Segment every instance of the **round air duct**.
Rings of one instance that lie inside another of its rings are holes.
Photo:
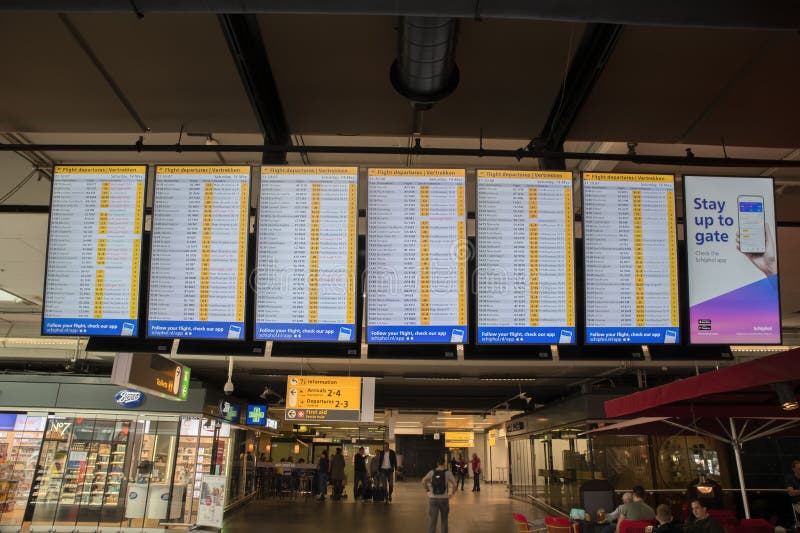
[[[415,109],[422,110],[430,109],[432,105],[451,94],[459,83],[459,72],[455,60],[456,39],[458,30],[458,22],[455,18],[439,17],[401,17],[399,29],[399,47],[398,56],[391,66],[390,77],[392,84],[396,91],[411,102]]]

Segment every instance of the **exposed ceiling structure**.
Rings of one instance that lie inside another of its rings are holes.
[[[83,1],[11,0],[0,4],[0,45],[5,50],[0,65],[6,83],[0,84],[0,144],[125,145],[126,151],[0,151],[0,290],[0,346],[0,355],[12,365],[51,365],[85,357],[99,369],[109,366],[106,354],[84,354],[85,340],[39,338],[50,185],[47,169],[52,163],[244,163],[257,165],[276,157],[291,164],[489,168],[551,168],[549,159],[377,153],[267,153],[259,149],[265,142],[307,146],[452,148],[524,150],[541,146],[558,151],[686,157],[746,158],[789,162],[796,166],[757,164],[747,167],[690,166],[690,162],[663,164],[577,158],[561,161],[567,170],[689,172],[728,175],[766,175],[775,177],[785,344],[800,344],[800,242],[795,225],[800,224],[800,113],[795,93],[800,83],[800,9],[796,2],[759,3],[677,2],[658,10],[629,0],[599,7],[596,3],[464,2],[398,2],[301,3],[260,0],[211,0],[198,5],[175,0]],[[696,371],[693,355],[664,371],[658,361],[611,362],[327,360],[311,356],[305,359],[238,358],[235,382],[255,396],[264,385],[277,386],[293,368],[329,373],[354,372],[379,376],[378,403],[383,407],[411,406],[425,398],[428,407],[442,409],[459,400],[480,411],[518,393],[520,383],[537,398],[552,399],[610,376],[627,385],[637,385],[637,368],[644,368],[652,379],[667,380]],[[389,71],[398,53],[400,16],[438,15],[459,18],[454,54],[460,79],[452,94],[421,113],[393,88]],[[226,363],[221,357],[183,357],[211,380]],[[253,152],[188,152],[179,146],[252,145]],[[141,136],[142,145],[176,145],[173,151],[155,153],[130,151]],[[537,377],[535,382],[491,382],[488,377]],[[469,171],[467,202],[474,206],[474,174]],[[422,384],[419,374],[456,380]],[[726,364],[698,359],[697,369]],[[753,356],[758,352],[741,350],[737,356]]]

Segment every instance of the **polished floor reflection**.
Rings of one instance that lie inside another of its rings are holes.
[[[353,501],[352,496],[344,500],[320,502],[302,497],[293,498],[257,500],[230,514],[225,523],[223,533],[249,533],[255,531],[272,531],[286,533],[352,532],[359,531],[390,533],[414,533],[427,531],[428,503],[427,495],[418,480],[407,480],[396,485],[392,504]],[[522,513],[530,520],[544,517],[543,513],[529,504],[510,499],[505,485],[495,484],[483,484],[481,492],[471,492],[471,484],[463,492],[459,490],[451,500],[449,526],[450,532],[487,533],[515,532],[516,528],[512,519],[512,512]]]

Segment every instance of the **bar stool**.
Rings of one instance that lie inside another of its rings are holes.
[[[313,496],[312,483],[313,473],[304,470],[300,473],[299,477],[298,490],[298,494],[305,495],[306,498]]]

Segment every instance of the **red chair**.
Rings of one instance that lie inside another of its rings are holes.
[[[545,525],[547,533],[581,533],[578,524],[570,522],[569,518],[548,516],[545,519]]]
[[[774,527],[767,521],[764,519],[758,518],[756,519],[742,519],[740,522],[740,526],[748,531],[748,533],[774,533]]]
[[[654,520],[639,520],[635,521],[631,520],[625,520],[619,523],[619,533],[645,533],[645,529],[649,526],[654,525]]]
[[[517,527],[517,533],[533,533],[533,529],[532,531],[525,516],[521,514],[517,513],[513,513],[513,518]]]
[[[734,512],[729,510],[721,509],[707,509],[708,515],[714,518],[718,521],[724,526],[736,526],[740,525],[739,521]]]

